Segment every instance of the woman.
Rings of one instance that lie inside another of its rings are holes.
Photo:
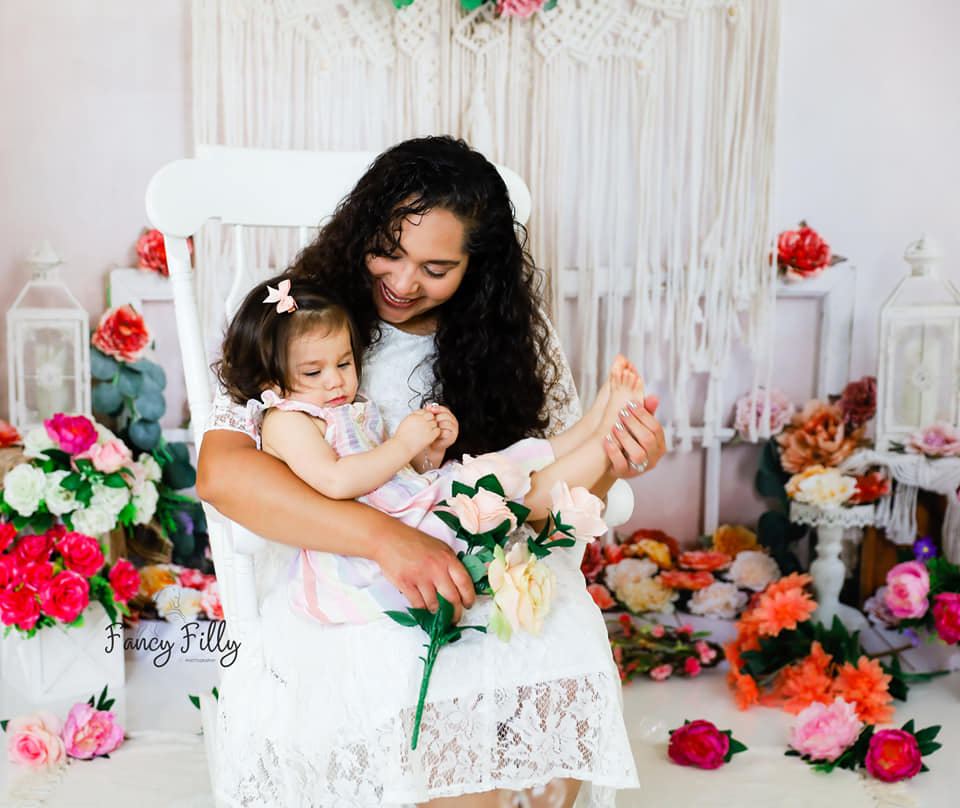
[[[569,779],[568,805],[582,779],[598,784],[596,805],[612,804],[610,788],[633,784],[632,764],[619,710],[619,682],[612,664],[602,619],[586,593],[573,552],[551,556],[561,590],[541,638],[514,638],[508,646],[481,634],[446,649],[435,670],[418,750],[407,748],[419,680],[421,635],[383,620],[362,626],[316,627],[293,617],[275,580],[264,583],[265,670],[258,668],[251,653],[245,667],[226,672],[221,690],[222,770],[229,772],[223,798],[237,805],[356,805],[441,804],[454,797],[457,805],[496,805],[496,788],[520,789],[558,778]],[[537,307],[534,268],[516,236],[507,190],[492,164],[464,144],[446,137],[402,142],[378,158],[291,271],[316,276],[341,298],[357,321],[365,370],[362,392],[381,406],[389,430],[424,401],[439,401],[458,414],[461,432],[448,457],[494,450],[525,436],[557,432],[578,413],[574,390],[556,338]],[[221,399],[205,436],[198,464],[198,492],[221,512],[264,537],[313,549],[374,559],[413,606],[435,608],[438,592],[460,609],[475,604],[471,579],[447,545],[358,503],[326,501],[240,431],[243,416]],[[664,452],[662,428],[639,401],[605,441],[611,469],[597,488],[655,465]],[[490,604],[479,604],[465,615],[465,624],[485,624]],[[240,710],[231,705],[259,698],[255,706]]]

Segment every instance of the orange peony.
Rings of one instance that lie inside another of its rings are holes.
[[[22,442],[22,438],[16,428],[6,421],[0,418],[0,448],[5,448]]]
[[[673,565],[670,550],[667,544],[651,539],[643,539],[631,545],[634,549],[633,554],[627,547],[627,555],[646,555],[660,567],[667,570],[671,569]]]
[[[800,472],[813,465],[835,466],[852,454],[866,431],[864,426],[851,429],[845,426],[842,411],[839,406],[829,404],[816,400],[811,400],[804,406],[803,410],[792,418],[791,423],[776,439],[780,447],[780,461],[784,470],[794,474]]]
[[[879,661],[869,659],[865,656],[860,656],[856,666],[846,662],[840,667],[833,682],[831,698],[836,696],[855,704],[858,716],[862,721],[873,724],[886,723],[892,720],[894,709],[890,704],[893,700],[888,688],[891,677],[883,672]]]
[[[743,526],[720,525],[715,531],[712,537],[714,551],[725,554],[732,557],[745,550],[754,550],[758,548],[758,544],[756,534]]]
[[[688,569],[706,571],[710,572],[727,568],[731,561],[731,557],[725,553],[706,551],[688,551],[679,556],[678,566]]]
[[[675,589],[692,590],[704,589],[714,583],[714,577],[710,572],[704,571],[668,570],[659,574],[658,579],[662,585]]]

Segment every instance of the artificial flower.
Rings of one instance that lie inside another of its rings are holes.
[[[125,602],[136,596],[140,588],[140,574],[134,566],[126,559],[121,558],[114,564],[109,573],[109,581],[114,590],[115,597],[118,601]]]
[[[46,483],[43,495],[43,501],[48,511],[57,516],[61,516],[77,509],[81,504],[76,497],[76,492],[62,487],[61,483],[71,472],[64,470],[55,470],[46,474]]]
[[[4,475],[2,493],[5,503],[22,516],[28,517],[34,514],[39,507],[46,490],[46,479],[42,470],[27,463],[23,463],[16,466]]]
[[[658,579],[662,585],[675,589],[692,590],[702,590],[711,585],[715,580],[712,574],[706,571],[666,570],[659,574]]]
[[[95,504],[91,501],[91,505],[84,509],[75,510],[70,517],[72,526],[76,531],[87,535],[100,536],[110,532],[116,524],[119,510],[112,509],[100,504]]]
[[[937,635],[944,643],[952,645],[960,642],[960,593],[954,592],[946,592],[935,595],[932,611]]]
[[[5,448],[22,442],[22,438],[16,428],[6,421],[0,418],[0,448]]]
[[[673,566],[670,549],[666,543],[652,539],[645,538],[633,543],[632,547],[636,548],[636,552],[646,555],[662,569],[669,569]]]
[[[604,571],[606,564],[602,546],[597,542],[590,542],[584,546],[584,553],[580,568],[583,575],[588,584],[592,584],[596,582]]]
[[[518,542],[507,553],[498,545],[494,550],[494,559],[488,564],[487,573],[497,614],[502,615],[512,631],[521,629],[534,636],[540,635],[545,617],[549,613],[556,587],[556,579],[551,570],[531,553],[526,543]]]
[[[841,473],[833,468],[826,468],[817,463],[790,477],[786,485],[786,490],[789,496],[796,501],[822,507],[836,507],[848,501],[855,494],[857,482],[855,478]]]
[[[862,426],[850,430],[844,424],[843,413],[838,406],[811,399],[791,420],[791,425],[775,438],[780,447],[780,461],[784,470],[795,474],[813,465],[835,466],[851,455],[856,448],[866,429]]]
[[[50,616],[65,623],[72,623],[89,604],[90,586],[86,578],[75,572],[67,570],[59,573],[47,582],[40,594],[40,605],[43,611]]]
[[[734,584],[718,581],[705,588],[694,592],[688,604],[688,608],[691,613],[716,618],[731,619],[737,616],[747,604],[749,597]]]
[[[799,753],[817,761],[834,761],[851,745],[855,742],[863,726],[862,722],[858,719],[854,705],[845,701],[838,697],[831,704],[813,703],[799,713],[791,733],[790,746]]]
[[[26,534],[19,537],[13,549],[13,555],[19,564],[24,565],[29,563],[49,560],[55,545],[55,539],[48,534]]]
[[[164,587],[178,584],[177,577],[168,565],[149,565],[141,568],[139,574],[140,586],[139,590],[141,595],[151,598]]]
[[[891,491],[891,482],[880,472],[874,471],[864,475],[857,476],[855,490],[848,502],[854,505],[867,504],[875,501],[883,496],[889,495]]]
[[[689,657],[685,660],[684,667],[684,672],[689,676],[695,676],[700,674],[701,670],[701,665],[700,660],[696,657]]]
[[[185,620],[195,619],[202,609],[201,604],[202,595],[198,590],[182,587],[175,584],[164,587],[152,597],[159,616],[169,621],[176,617]]]
[[[159,491],[155,483],[147,482],[138,493],[133,496],[131,500],[135,510],[133,520],[134,524],[149,524],[155,514],[157,505],[159,501]]]
[[[96,574],[104,566],[105,558],[99,543],[95,538],[74,532],[69,532],[57,544],[57,549],[63,557],[65,567],[78,573],[88,578]]]
[[[855,429],[873,418],[876,412],[877,396],[877,387],[876,378],[872,376],[864,376],[860,380],[849,382],[844,389],[838,404],[843,414],[843,420],[848,428]]]
[[[700,640],[695,643],[695,649],[702,664],[709,664],[715,660],[717,656],[716,650],[705,641]]]
[[[731,759],[732,755],[745,750],[744,745],[733,739],[729,730],[721,731],[712,722],[705,720],[695,720],[671,731],[668,749],[668,755],[673,762],[679,765],[691,766],[709,770],[718,768]]]
[[[752,441],[760,434],[766,418],[767,408],[767,394],[762,388],[745,394],[736,401],[734,427],[743,440]],[[795,411],[795,406],[784,393],[775,390],[769,392],[769,402],[770,408],[769,419],[770,435],[776,435],[788,424]]]
[[[725,524],[718,527],[712,535],[712,546],[714,551],[720,552],[732,557],[745,550],[755,550],[758,546],[757,535],[746,527]]]
[[[21,568],[19,572],[19,581],[23,588],[28,589],[38,594],[46,583],[51,580],[54,574],[54,565],[48,561],[46,562],[37,562],[28,564]]]
[[[49,435],[44,427],[37,427],[28,432],[24,439],[24,454],[27,458],[36,459],[46,459],[45,451],[51,449],[58,448],[57,444]]]
[[[930,558],[936,556],[937,552],[936,546],[934,541],[929,535],[915,540],[913,546],[913,550],[916,560],[923,562]]]
[[[928,608],[927,596],[930,588],[930,579],[925,565],[918,561],[910,561],[895,565],[888,573],[886,578],[887,588],[885,595],[886,604],[892,614],[899,619],[909,619],[923,617]]]
[[[130,465],[133,461],[130,449],[118,437],[102,443],[95,443],[83,452],[76,455],[76,459],[90,459],[95,469],[105,474],[110,474]]]
[[[80,759],[89,759],[112,752],[121,744],[124,738],[124,731],[116,722],[116,717],[113,713],[103,710],[98,710],[88,703],[77,703],[72,708],[64,724],[62,734],[66,747],[66,752],[72,757]]]
[[[544,6],[546,0],[496,0],[496,8],[498,16],[510,16],[522,18],[527,18]]]
[[[688,551],[681,554],[678,560],[678,566],[686,569],[706,571],[710,572],[725,569],[729,566],[732,560],[731,556],[724,553],[713,551]]]
[[[182,571],[179,575],[178,582],[181,586],[200,590],[204,589],[208,581],[208,576],[196,569],[188,568]]]
[[[939,422],[932,425],[916,431],[911,434],[906,441],[905,448],[908,453],[921,454],[931,457],[947,457],[960,456],[960,432],[954,427],[945,423]]]
[[[661,543],[666,547],[671,559],[676,558],[680,555],[679,543],[676,539],[662,530],[642,528],[633,532],[627,540],[623,543],[628,554],[644,554],[643,547],[650,546],[649,542]],[[668,569],[673,562],[660,565]],[[654,549],[655,553],[660,551]]]
[[[0,553],[6,550],[13,542],[16,537],[17,533],[16,529],[13,524],[6,522],[0,522]]]
[[[573,528],[574,537],[579,541],[589,542],[607,532],[607,526],[601,517],[604,505],[602,500],[591,493],[585,487],[577,486],[572,489],[563,481],[558,481],[550,491],[553,511],[558,514],[561,522]]]
[[[656,681],[661,682],[669,678],[673,671],[673,667],[668,664],[663,664],[654,668],[649,671],[649,676]]]
[[[899,620],[891,611],[886,602],[886,597],[887,587],[884,585],[876,590],[876,592],[864,602],[863,609],[864,613],[868,618],[872,624],[880,628],[890,628],[896,626]]]
[[[508,500],[520,501],[530,490],[530,475],[524,472],[522,468],[511,462],[500,453],[489,453],[474,457],[469,455],[464,455],[461,468],[457,473],[457,479],[468,486],[475,487],[480,478],[490,475],[495,475],[505,495]]]
[[[787,713],[800,714],[813,704],[829,704],[833,678],[831,674],[832,657],[823,650],[822,646],[818,641],[814,641],[807,656],[792,665],[785,666],[776,677],[776,695],[768,700],[775,706],[779,704]]]
[[[12,763],[25,766],[35,771],[48,771],[59,767],[66,762],[65,744],[60,736],[61,724],[58,718],[52,713],[46,710],[40,710],[33,715],[14,718],[7,723],[6,730],[8,737],[8,758]]]
[[[636,613],[649,612],[658,612],[669,613],[674,610],[673,601],[677,600],[678,594],[675,590],[663,585],[654,578],[645,578],[639,580],[628,582],[615,590],[616,598],[626,605],[628,609]]]
[[[824,239],[810,227],[803,225],[795,230],[785,230],[779,234],[777,244],[777,261],[786,278],[793,281],[815,277],[827,269],[833,263],[831,249]]]
[[[215,578],[207,581],[202,591],[200,603],[201,607],[206,614],[209,620],[224,620],[224,614],[220,594],[219,585]]]
[[[805,590],[800,586],[786,586],[773,588],[787,579],[781,579],[769,586],[761,595],[751,612],[751,618],[756,625],[760,636],[777,636],[781,631],[795,629],[798,623],[806,621],[816,608],[816,604]],[[806,583],[810,576],[793,574],[787,578],[795,576]]]
[[[601,584],[597,583],[587,585],[587,589],[597,607],[603,610],[613,609],[616,605],[616,601],[612,596],[609,590]]]
[[[139,238],[136,245],[138,257],[138,267],[155,271],[164,276],[169,274],[166,256],[165,245],[162,234],[159,230],[155,229],[144,230]],[[188,253],[193,254],[193,247],[192,238],[187,238]]]
[[[767,585],[780,577],[780,570],[775,560],[766,553],[758,551],[743,551],[737,555],[727,574],[730,580],[739,587],[757,591],[763,590]]]
[[[479,534],[495,529],[505,521],[509,523],[509,532],[515,529],[517,525],[516,516],[509,510],[503,497],[491,491],[481,488],[472,496],[462,493],[450,498],[449,505],[452,512],[459,520],[463,529],[468,533]]]
[[[24,632],[33,629],[40,616],[40,605],[35,593],[27,589],[14,590],[8,587],[0,592],[0,621],[6,626],[15,626]]]
[[[44,420],[44,426],[49,437],[56,445],[60,449],[70,455],[77,455],[85,451],[97,442],[97,433],[93,422],[83,415],[71,416],[57,412],[52,418]]]
[[[878,660],[872,660],[862,655],[855,666],[848,662],[838,668],[832,687],[832,693],[855,705],[858,716],[866,723],[876,724],[890,722],[894,711],[890,703],[893,699],[888,688],[892,676],[884,673]]]
[[[912,733],[897,729],[885,729],[877,732],[871,737],[865,760],[865,765],[869,773],[875,778],[885,782],[895,782],[912,777],[918,773],[923,766],[918,742]]]
[[[123,362],[135,362],[141,358],[151,342],[151,335],[147,329],[142,316],[129,305],[125,305],[107,311],[102,315],[97,328],[91,339],[91,344],[105,354]]]
[[[617,563],[608,565],[605,571],[605,581],[608,588],[615,591],[631,583],[654,576],[659,569],[653,561],[646,559],[627,558]]]

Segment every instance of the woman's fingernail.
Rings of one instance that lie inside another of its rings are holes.
[[[624,408],[619,411],[620,418],[626,418],[630,416],[630,411],[626,408]]]
[[[614,428],[618,431],[623,432],[621,431],[625,431],[625,427],[620,423],[618,422],[615,426]]]
[[[641,409],[641,403],[636,401],[631,401],[627,404],[630,409],[635,411]]]
[[[610,443],[613,444],[613,440],[612,435],[608,433],[605,437],[605,440]]]

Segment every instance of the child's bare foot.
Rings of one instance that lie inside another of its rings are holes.
[[[618,355],[614,361],[607,379],[599,389],[595,399],[588,411],[584,414],[584,419],[590,426],[592,432],[600,427],[610,396],[611,387],[614,383],[614,378],[627,369],[632,369],[636,372],[635,367],[622,355]]]
[[[608,434],[618,421],[622,410],[627,407],[630,402],[642,402],[644,398],[643,382],[634,365],[624,360],[623,364],[619,366],[615,362],[607,384],[609,391],[605,408],[599,422],[598,426],[603,435]]]

